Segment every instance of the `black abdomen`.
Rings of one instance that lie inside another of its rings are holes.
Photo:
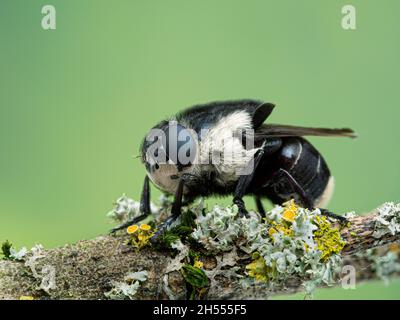
[[[265,196],[275,203],[280,204],[294,197],[299,203],[303,203],[301,196],[296,191],[286,176],[282,173],[282,169],[289,173],[303,190],[310,202],[314,205],[322,195],[326,189],[330,176],[330,171],[325,161],[318,151],[305,139],[298,137],[289,137],[287,138],[282,138],[282,146],[277,152],[272,155],[266,156],[262,159],[260,165],[256,171],[256,180],[253,185],[252,192],[261,196]]]

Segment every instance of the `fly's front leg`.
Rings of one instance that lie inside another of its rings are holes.
[[[340,222],[341,223],[345,224],[349,222],[347,218],[343,216],[341,216],[332,212],[328,210],[323,208],[319,208],[321,214],[334,219]]]
[[[181,214],[182,203],[183,197],[183,192],[186,176],[182,175],[179,181],[179,183],[175,194],[174,201],[172,205],[171,214],[171,216],[166,219],[158,228],[158,230],[151,239],[152,244],[153,243],[157,242],[159,238],[171,225]]]
[[[265,218],[266,214],[264,207],[262,203],[261,198],[260,196],[255,196],[255,201],[258,213],[259,212],[263,218],[264,216]]]
[[[140,202],[140,215],[131,219],[124,223],[114,228],[109,232],[112,233],[125,228],[133,224],[135,224],[139,222],[149,216],[151,212],[150,207],[150,190],[149,179],[147,175],[146,176],[143,185]]]

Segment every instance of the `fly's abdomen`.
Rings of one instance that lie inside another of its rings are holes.
[[[271,180],[265,186],[266,195],[275,203],[281,203],[293,198],[301,202],[301,198],[290,183],[285,175],[279,172],[280,168],[288,172],[304,191],[310,202],[316,206],[321,203],[322,198],[326,198],[327,194],[328,183],[330,179],[330,171],[324,159],[318,151],[306,140],[302,138],[294,137],[292,138],[284,138],[282,146],[280,150],[274,157],[272,164],[274,173]]]

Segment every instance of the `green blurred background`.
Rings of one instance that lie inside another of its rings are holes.
[[[18,247],[39,243],[51,247],[106,233],[111,226],[105,215],[111,209],[113,201],[123,193],[138,199],[144,172],[137,155],[140,142],[148,129],[158,121],[189,105],[221,99],[256,98],[277,103],[270,121],[291,124],[334,127],[349,126],[359,132],[359,140],[316,138],[310,139],[325,156],[336,179],[336,192],[329,208],[340,213],[355,209],[359,214],[388,201],[400,201],[398,186],[400,160],[398,122],[400,115],[399,79],[400,31],[399,19],[400,1],[322,1],[318,0],[288,1],[170,1],[77,1],[45,1],[1,0],[0,6],[0,242],[8,238]],[[315,298],[400,298],[400,281],[394,281],[387,287],[381,282],[359,285],[356,290],[330,289],[318,290]],[[341,26],[341,6],[351,3],[357,8],[357,31],[344,31]],[[41,7],[46,4],[53,4],[57,11],[57,30],[46,31],[41,28]],[[222,199],[221,203],[229,203],[231,199]],[[160,193],[153,189],[154,199]],[[301,299],[303,295],[296,295],[291,298]]]

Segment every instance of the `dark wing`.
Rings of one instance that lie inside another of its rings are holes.
[[[336,129],[322,128],[304,127],[287,125],[273,124],[267,124],[259,127],[255,132],[255,139],[258,140],[263,138],[272,137],[279,137],[302,136],[322,136],[343,137],[356,138],[357,136],[355,132],[351,129],[347,128]]]
[[[197,131],[205,127],[210,127],[218,121],[231,114],[238,111],[246,111],[252,119],[253,128],[256,129],[262,125],[266,118],[270,115],[274,108],[274,104],[264,102],[257,100],[244,99],[242,100],[218,101],[205,104],[196,105],[181,112],[176,115],[176,120],[189,125],[193,129]]]
[[[259,128],[272,112],[275,106],[274,104],[270,103],[262,103],[258,105],[254,107],[253,106],[252,112],[253,128],[255,129]]]

